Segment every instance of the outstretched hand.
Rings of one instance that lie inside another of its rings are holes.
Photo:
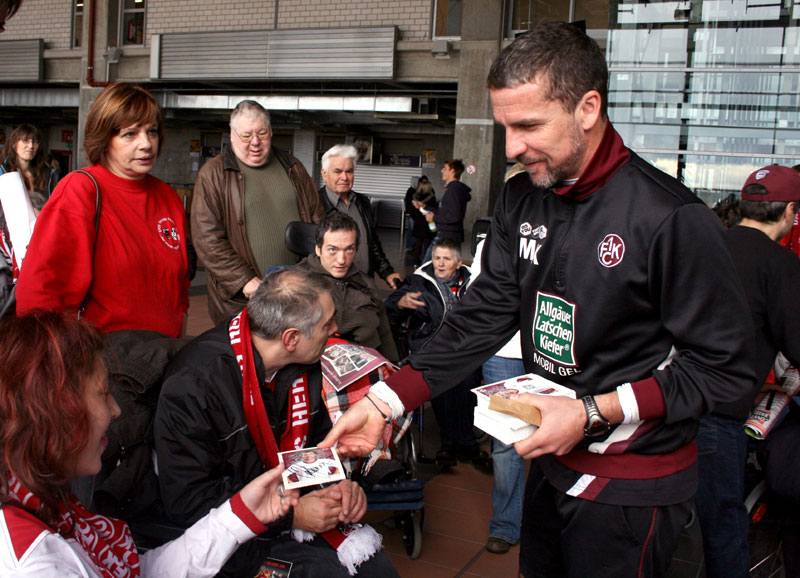
[[[321,448],[332,447],[338,440],[337,453],[342,456],[351,457],[364,456],[377,447],[383,433],[386,424],[383,417],[369,400],[363,398],[348,409],[336,422],[329,433],[322,442],[317,445]],[[388,405],[378,399],[373,398],[376,403],[382,406],[381,410],[388,415],[392,412]]]
[[[278,492],[278,487],[281,482],[281,473],[285,468],[280,465],[262,474],[250,482],[240,491],[240,495],[245,505],[259,520],[262,524],[267,525],[286,515],[291,507],[297,505],[299,494],[298,490],[285,490],[283,498]]]

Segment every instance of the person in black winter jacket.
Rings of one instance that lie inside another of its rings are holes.
[[[426,263],[409,276],[402,286],[387,298],[385,305],[391,320],[397,324],[408,322],[409,345],[412,353],[422,350],[443,324],[445,317],[458,302],[466,290],[470,277],[470,269],[464,265],[461,257],[460,244],[450,239],[440,239],[433,244],[433,260]],[[475,405],[471,389],[480,385],[481,373],[477,370],[448,392],[431,401],[439,425],[441,446],[436,455],[436,460],[440,465],[449,466],[455,465],[457,458],[474,461],[487,458],[486,454],[479,449],[472,430],[472,409]]]

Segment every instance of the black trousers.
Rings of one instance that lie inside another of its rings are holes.
[[[455,451],[459,448],[468,448],[477,444],[473,431],[474,409],[476,402],[476,396],[470,390],[480,385],[481,372],[479,368],[457,386],[432,399],[431,403],[439,428],[441,449]]]
[[[611,577],[615,578],[661,576],[665,573],[677,544],[681,530],[690,517],[691,500],[668,506],[621,506],[604,504],[569,496],[555,489],[546,478],[535,460],[531,468],[526,488],[523,510],[520,557],[520,572],[525,578],[544,577]]]

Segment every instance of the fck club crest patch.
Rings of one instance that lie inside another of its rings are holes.
[[[622,262],[625,251],[625,245],[623,240],[617,234],[608,234],[600,243],[597,249],[598,259],[601,265],[607,268],[615,267]]]
[[[158,220],[157,228],[159,236],[166,245],[172,249],[178,250],[180,247],[180,235],[176,224],[172,218],[166,217]]]

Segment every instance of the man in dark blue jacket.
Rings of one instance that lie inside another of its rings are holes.
[[[432,211],[425,214],[426,221],[436,223],[436,239],[452,239],[461,244],[464,240],[464,232],[463,223],[467,204],[471,199],[471,188],[459,181],[465,167],[461,159],[452,159],[445,162],[441,171],[442,179],[445,184],[445,189],[438,207]],[[431,260],[433,244],[426,252],[423,262]]]

